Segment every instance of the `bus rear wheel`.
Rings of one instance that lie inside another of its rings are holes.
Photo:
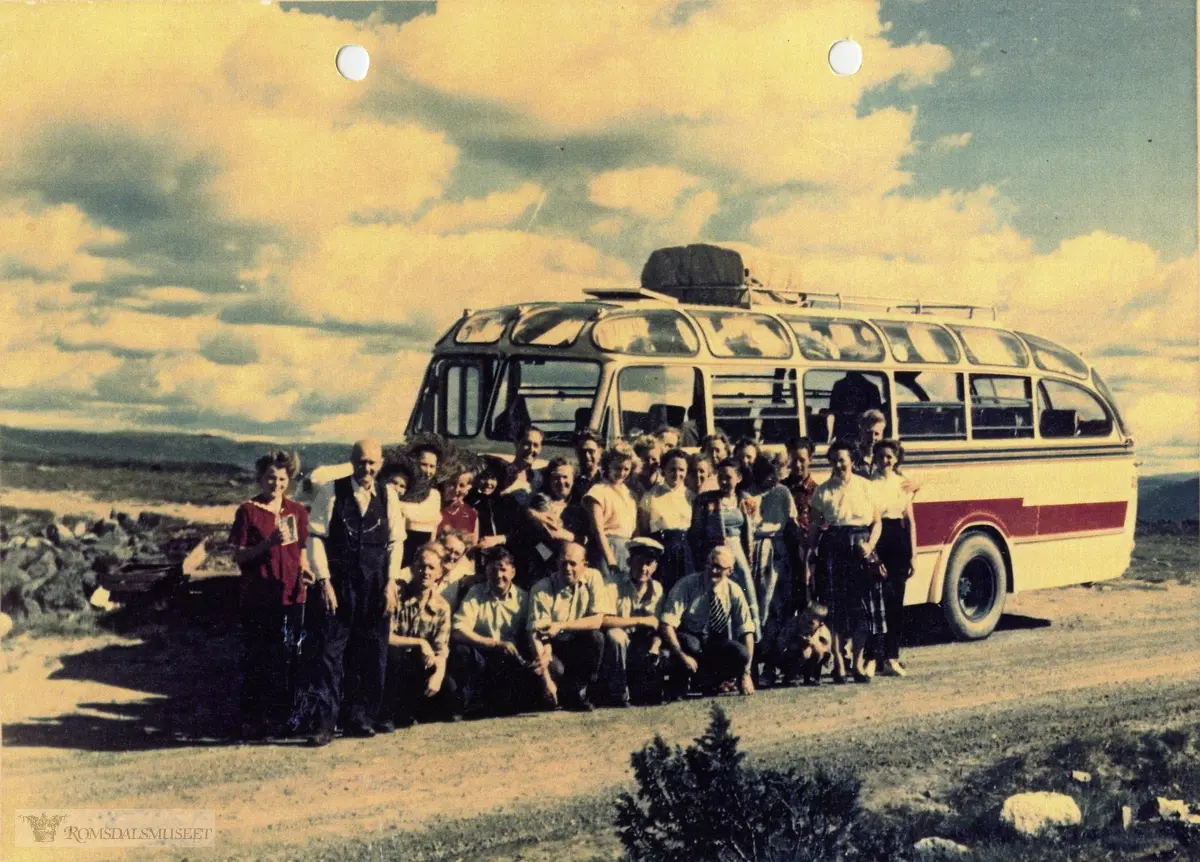
[[[992,539],[979,533],[966,535],[959,541],[952,552],[947,567],[941,604],[946,622],[952,633],[960,640],[973,640],[985,638],[994,630],[1003,611],[1006,597],[1006,568],[1002,554]]]

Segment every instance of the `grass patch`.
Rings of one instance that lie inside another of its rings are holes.
[[[1183,585],[1200,583],[1200,535],[1196,533],[1195,522],[1139,522],[1131,564],[1123,577],[1150,583],[1161,583],[1175,581]]]

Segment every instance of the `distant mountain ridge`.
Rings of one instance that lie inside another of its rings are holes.
[[[1200,520],[1200,477],[1183,474],[1139,478],[1138,497],[1139,503],[1138,516],[1140,520],[1157,521],[1171,521]]]
[[[164,432],[102,432],[37,430],[0,426],[0,457],[10,460],[35,461],[42,459],[57,461],[68,460],[96,460],[121,463],[152,464],[200,464],[229,465],[247,469],[269,448],[282,448],[299,452],[304,473],[321,464],[338,464],[348,460],[351,443],[305,443],[238,441],[218,436]]]

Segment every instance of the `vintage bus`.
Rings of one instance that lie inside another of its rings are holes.
[[[914,509],[918,530],[918,567],[907,587],[906,604],[939,603],[951,630],[964,640],[985,637],[995,628],[1010,592],[1118,578],[1130,563],[1136,517],[1136,481],[1133,442],[1111,393],[1095,370],[1075,353],[1041,337],[999,326],[994,311],[971,306],[933,306],[772,289],[747,278],[740,284],[679,284],[592,291],[580,301],[542,302],[469,311],[437,342],[407,432],[435,432],[482,453],[511,454],[513,436],[528,423],[545,430],[546,455],[569,452],[575,433],[589,428],[610,442],[675,425],[692,446],[713,429],[773,446],[803,434],[819,444],[814,474],[828,476],[822,456],[829,439],[863,410],[878,407],[888,418],[888,434],[903,440],[906,471],[921,483]]]

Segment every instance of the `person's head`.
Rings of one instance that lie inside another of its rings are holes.
[[[445,561],[447,570],[455,566],[466,555],[470,545],[470,537],[459,529],[451,528],[443,532],[440,542],[446,553]]]
[[[852,445],[840,440],[830,444],[827,454],[827,458],[832,467],[833,476],[846,479],[853,473],[854,459],[854,450]]]
[[[680,449],[672,449],[662,456],[660,464],[664,483],[671,488],[678,488],[686,479],[689,467],[689,460],[686,452]]]
[[[543,431],[535,426],[527,426],[518,434],[515,444],[515,461],[526,466],[532,464],[538,457],[542,449],[544,438]]]
[[[497,491],[503,480],[504,471],[500,465],[493,461],[487,461],[475,479],[475,489],[482,496],[491,496]]]
[[[411,566],[412,582],[415,587],[422,590],[436,588],[444,578],[447,554],[445,549],[440,543],[432,542],[421,546],[413,555]]]
[[[779,466],[774,457],[769,455],[763,455],[754,462],[752,476],[757,490],[765,490],[775,486],[780,480]]]
[[[815,445],[809,437],[795,437],[788,440],[787,449],[791,458],[791,469],[794,475],[802,479],[806,478],[809,474],[815,450]]]
[[[699,454],[692,459],[691,468],[691,476],[695,492],[699,492],[715,474],[715,463],[707,456]]]
[[[721,430],[704,437],[701,444],[701,452],[707,455],[714,464],[718,464],[730,456],[730,447],[728,438]]]
[[[271,449],[258,459],[255,465],[256,479],[263,493],[274,499],[282,498],[286,492],[292,479],[299,472],[300,460],[297,453]]]
[[[584,548],[576,542],[565,542],[560,548],[557,558],[557,571],[560,584],[565,585],[571,585],[577,583],[582,576],[586,568],[586,554]]]
[[[640,470],[645,475],[651,475],[659,469],[660,456],[663,451],[661,441],[656,437],[649,435],[642,435],[633,442],[633,450],[640,463]]]
[[[825,625],[828,615],[828,610],[826,606],[820,603],[812,602],[800,613],[801,630],[804,634],[809,635],[813,634],[823,625]]]
[[[502,547],[494,547],[489,549],[484,553],[483,560],[484,569],[489,586],[496,595],[501,596],[507,593],[515,576],[515,564],[513,555],[506,549]]]
[[[734,450],[734,457],[738,464],[744,475],[748,476],[752,475],[753,466],[758,457],[759,452],[758,445],[754,440],[747,438],[742,438],[737,443]]]
[[[546,469],[546,488],[549,495],[552,499],[559,501],[568,499],[574,485],[576,471],[575,466],[571,461],[561,457],[556,457],[549,462]]]
[[[600,466],[601,472],[605,480],[614,485],[624,482],[629,476],[633,469],[637,459],[634,450],[629,444],[622,441],[618,441],[605,451],[601,459]]]
[[[575,451],[577,456],[580,473],[587,477],[593,476],[599,468],[600,461],[604,448],[600,438],[592,430],[586,430],[579,433],[575,439]]]
[[[770,459],[776,468],[777,476],[777,481],[784,481],[790,476],[791,470],[791,464],[790,459],[786,452],[782,451],[776,451],[762,456]]]
[[[382,448],[378,442],[372,439],[363,439],[353,445],[351,455],[351,462],[353,470],[353,477],[358,484],[366,486],[374,481],[383,464],[383,457]]]
[[[664,450],[668,450],[676,448],[680,444],[681,434],[681,430],[669,425],[662,425],[655,432],[655,436],[660,442]]]
[[[455,470],[443,484],[442,491],[443,501],[461,502],[471,490],[476,475],[472,469],[464,467]]]
[[[663,551],[661,544],[654,540],[643,538],[636,538],[629,543],[629,580],[636,585],[641,586],[651,579],[657,570]]]
[[[722,545],[715,548],[710,552],[706,560],[706,576],[712,586],[716,586],[723,580],[729,577],[733,573],[734,559],[732,553],[729,549]]]
[[[735,460],[730,458],[721,462],[716,469],[716,475],[719,490],[726,496],[734,493],[741,480],[740,464]]]
[[[879,410],[873,409],[863,412],[859,418],[859,437],[864,446],[866,451],[870,451],[870,447],[883,438],[886,430],[886,416]]]
[[[439,449],[431,444],[419,444],[410,450],[408,454],[415,466],[417,475],[422,481],[431,482],[435,478],[440,461],[441,453]]]
[[[901,444],[896,439],[883,439],[876,443],[872,451],[873,457],[873,462],[875,469],[885,474],[892,473],[903,461],[903,450]]]

